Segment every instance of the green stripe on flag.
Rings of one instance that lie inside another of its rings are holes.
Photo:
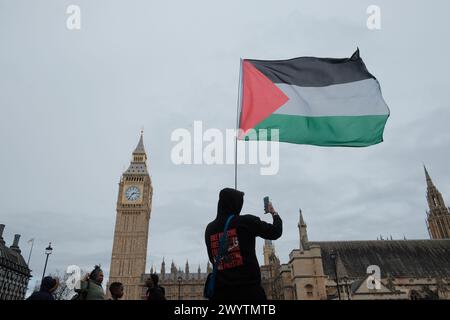
[[[331,116],[315,117],[297,116],[281,114],[272,114],[255,127],[256,131],[256,136],[250,134],[244,138],[247,140],[271,140],[270,129],[279,129],[279,141],[298,144],[308,144],[320,146],[336,146],[363,147],[377,144],[383,141],[383,133],[385,125],[389,115],[346,116]],[[259,129],[267,129],[267,138],[258,131]]]

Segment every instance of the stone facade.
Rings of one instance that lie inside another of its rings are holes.
[[[137,300],[141,298],[141,282],[142,276],[145,272],[149,226],[152,204],[152,199],[153,191],[151,179],[148,173],[146,164],[147,156],[144,148],[142,132],[139,142],[132,155],[132,160],[129,167],[123,174],[120,180],[117,204],[117,210],[109,280],[108,287],[111,282],[121,282],[124,286],[124,300]]]
[[[301,248],[293,250],[290,254],[288,264],[279,265],[279,258],[273,258],[270,265],[263,265],[260,270],[266,270],[266,277],[263,271],[263,282],[268,297],[274,299],[297,300],[314,300],[337,299],[345,300],[400,299],[450,299],[450,239],[440,240],[393,240],[306,242],[300,241]],[[307,233],[306,224],[300,224],[300,239],[307,239],[302,233]],[[379,268],[379,274],[373,274],[374,265]],[[275,271],[271,273],[267,273],[270,268]]]
[[[261,266],[264,286],[268,297],[275,299],[297,300],[346,299],[358,300],[385,299],[450,299],[450,262],[449,209],[445,206],[442,196],[434,185],[426,169],[425,170],[428,204],[430,209],[427,213],[427,224],[431,240],[394,240],[346,241],[312,242],[308,240],[307,227],[300,209],[299,225],[299,247],[290,253],[288,263],[280,265],[272,243],[266,242],[268,247],[264,249],[265,265]]]
[[[15,235],[13,244],[8,249],[3,238],[3,233],[5,225],[0,224],[0,300],[24,300],[29,280],[31,276],[31,271],[25,261],[21,254],[21,251],[19,247],[19,243],[20,235]]]

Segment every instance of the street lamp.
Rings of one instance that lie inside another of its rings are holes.
[[[336,286],[338,294],[338,299],[341,300],[341,297],[339,287],[339,280],[337,270],[337,256],[336,252],[332,251],[331,250],[330,255],[331,259],[333,260],[335,275],[336,282]]]
[[[46,259],[43,273],[42,280],[42,282],[45,276],[46,269],[48,261],[49,255],[53,253],[52,252],[53,248],[51,246],[51,242],[50,242],[48,247],[45,249]]]
[[[177,278],[178,282],[178,300],[181,300],[181,287],[182,277],[180,276]]]

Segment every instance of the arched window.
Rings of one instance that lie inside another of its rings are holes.
[[[307,297],[312,298],[313,296],[313,286],[311,284],[307,284],[305,287],[305,290]]]

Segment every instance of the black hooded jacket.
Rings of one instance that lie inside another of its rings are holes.
[[[266,223],[256,216],[250,215],[240,215],[243,204],[243,199],[244,193],[234,189],[226,188],[220,192],[216,219],[208,224],[205,233],[205,238],[209,259],[213,264],[217,253],[217,249],[219,245],[218,240],[220,236],[223,232],[226,221],[230,214],[234,215],[228,229],[228,253],[220,263],[218,269],[215,289],[219,290],[222,288],[241,286],[259,286],[261,282],[261,274],[255,250],[256,237],[261,237],[265,239],[275,240],[282,236],[282,219],[277,215],[274,216],[273,224]]]
[[[50,292],[56,285],[57,281],[51,277],[47,276],[43,280],[41,284],[40,291],[36,292],[35,292],[26,300],[55,300],[51,292]]]

